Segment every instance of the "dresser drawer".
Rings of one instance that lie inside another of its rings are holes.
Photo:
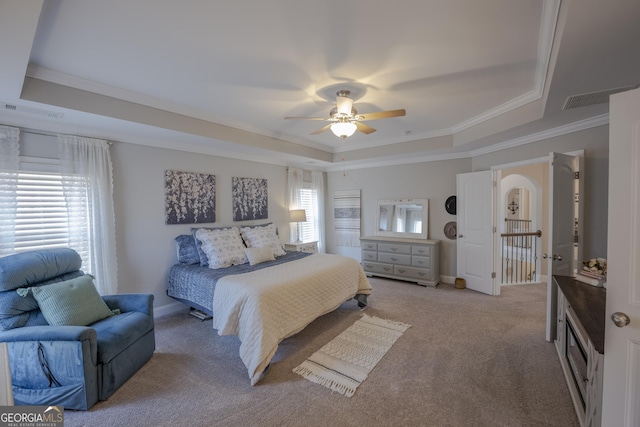
[[[377,252],[368,251],[364,250],[362,254],[362,260],[365,261],[376,261],[378,260],[378,256]]]
[[[391,243],[378,243],[378,252],[387,252],[397,254],[411,254],[411,246],[407,245]]]
[[[406,265],[411,265],[411,255],[401,254],[390,253],[386,253],[378,252],[378,262],[397,264]]]
[[[439,241],[430,240],[399,238],[388,238],[362,237],[361,241],[361,264],[368,277],[377,276],[413,282],[426,286],[437,286],[440,280],[439,265]]]
[[[395,265],[394,268],[394,273],[397,275],[420,280],[431,280],[431,270],[429,269],[410,267],[399,266]]]
[[[418,256],[412,255],[411,260],[411,265],[415,267],[424,268],[430,268],[431,264],[431,258],[426,256]]]
[[[376,262],[366,262],[365,260],[362,264],[364,271],[367,272],[383,274],[394,274],[394,266],[389,264],[385,264]]]
[[[362,242],[362,246],[363,250],[377,251],[377,243],[373,242],[368,242],[364,241],[366,242]]]
[[[411,251],[412,254],[416,255],[427,256],[431,256],[431,247],[423,246],[412,246]]]

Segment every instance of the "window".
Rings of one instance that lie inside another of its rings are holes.
[[[307,222],[300,223],[302,239],[303,242],[318,241],[319,239],[319,224],[318,197],[317,190],[310,188],[306,182],[304,188],[300,190],[300,207],[306,211]]]
[[[16,191],[16,209],[14,222],[15,238],[13,248],[5,247],[0,247],[0,256],[37,249],[65,247],[73,247],[80,255],[83,261],[83,266],[89,266],[88,229],[86,221],[75,221],[70,217],[69,203],[80,203],[86,207],[87,202],[88,180],[82,177],[65,178],[67,187],[66,198],[63,186],[63,179],[60,174],[39,172],[19,172],[17,176]],[[71,234],[72,228],[78,231],[85,236],[84,242],[72,241]]]

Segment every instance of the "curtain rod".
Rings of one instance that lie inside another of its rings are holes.
[[[20,133],[24,133],[28,134],[44,136],[51,137],[57,137],[59,134],[48,133],[30,130],[22,130],[21,128]],[[112,144],[112,142],[107,140],[107,143],[110,147]],[[96,139],[98,138],[93,138]]]

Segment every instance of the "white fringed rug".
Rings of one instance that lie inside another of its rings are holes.
[[[325,345],[292,371],[311,381],[350,397],[354,394],[357,388],[367,377],[371,371],[398,339],[411,325],[370,316],[363,314],[362,318]]]

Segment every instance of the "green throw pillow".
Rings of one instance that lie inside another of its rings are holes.
[[[46,321],[51,325],[58,326],[68,325],[81,326],[89,325],[114,314],[108,307],[99,294],[95,287],[92,275],[85,275],[73,279],[48,285],[30,288]]]

